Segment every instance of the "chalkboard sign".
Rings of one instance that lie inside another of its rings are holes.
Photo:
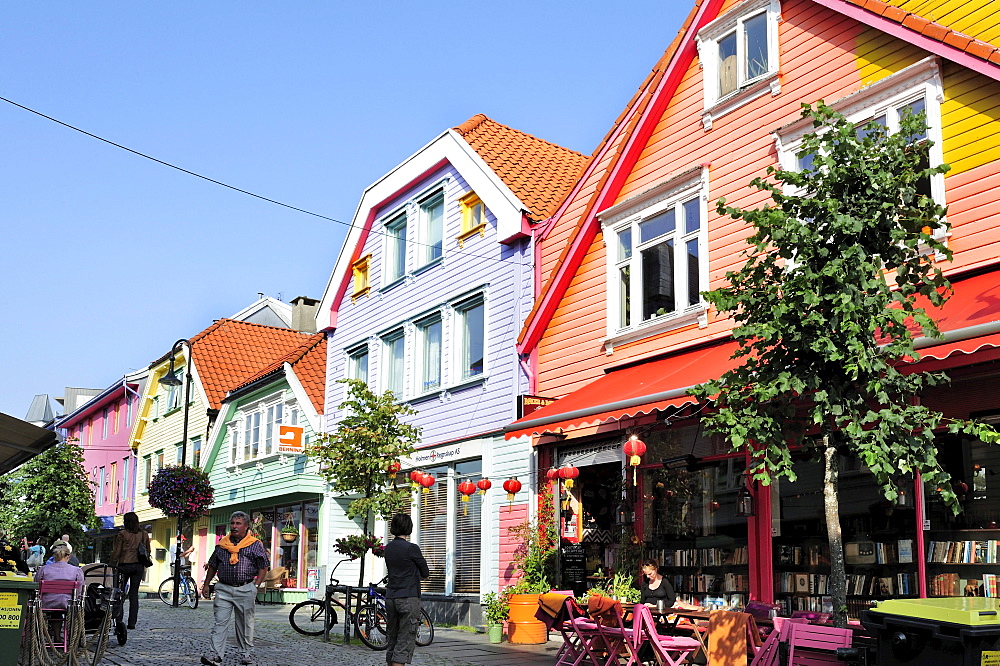
[[[564,583],[568,585],[583,583],[586,578],[586,570],[585,566],[586,558],[585,545],[581,544],[563,544],[561,552],[562,558],[562,571]]]

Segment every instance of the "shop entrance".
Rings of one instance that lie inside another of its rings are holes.
[[[562,586],[581,595],[589,587],[603,582],[613,572],[620,529],[616,524],[616,511],[622,501],[622,467],[619,462],[581,466],[571,489],[562,486],[559,499],[562,564]]]

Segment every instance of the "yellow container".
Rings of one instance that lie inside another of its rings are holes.
[[[948,597],[944,598],[908,599],[894,599],[879,602],[873,610],[884,614],[978,627],[1000,627],[1000,599],[981,597]]]

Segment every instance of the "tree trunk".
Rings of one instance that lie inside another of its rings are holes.
[[[833,622],[835,627],[846,628],[847,624],[846,591],[846,576],[841,525],[839,515],[838,485],[839,481],[839,459],[836,447],[828,434],[823,437],[824,447],[825,471],[823,488],[824,494],[824,506],[830,554],[830,567],[829,590],[834,611]]]

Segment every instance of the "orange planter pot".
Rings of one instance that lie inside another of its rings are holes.
[[[538,601],[540,594],[515,594],[510,597],[509,602],[510,610],[508,620],[508,639],[510,643],[531,644],[545,643],[548,639],[546,625],[534,616],[538,610]]]

